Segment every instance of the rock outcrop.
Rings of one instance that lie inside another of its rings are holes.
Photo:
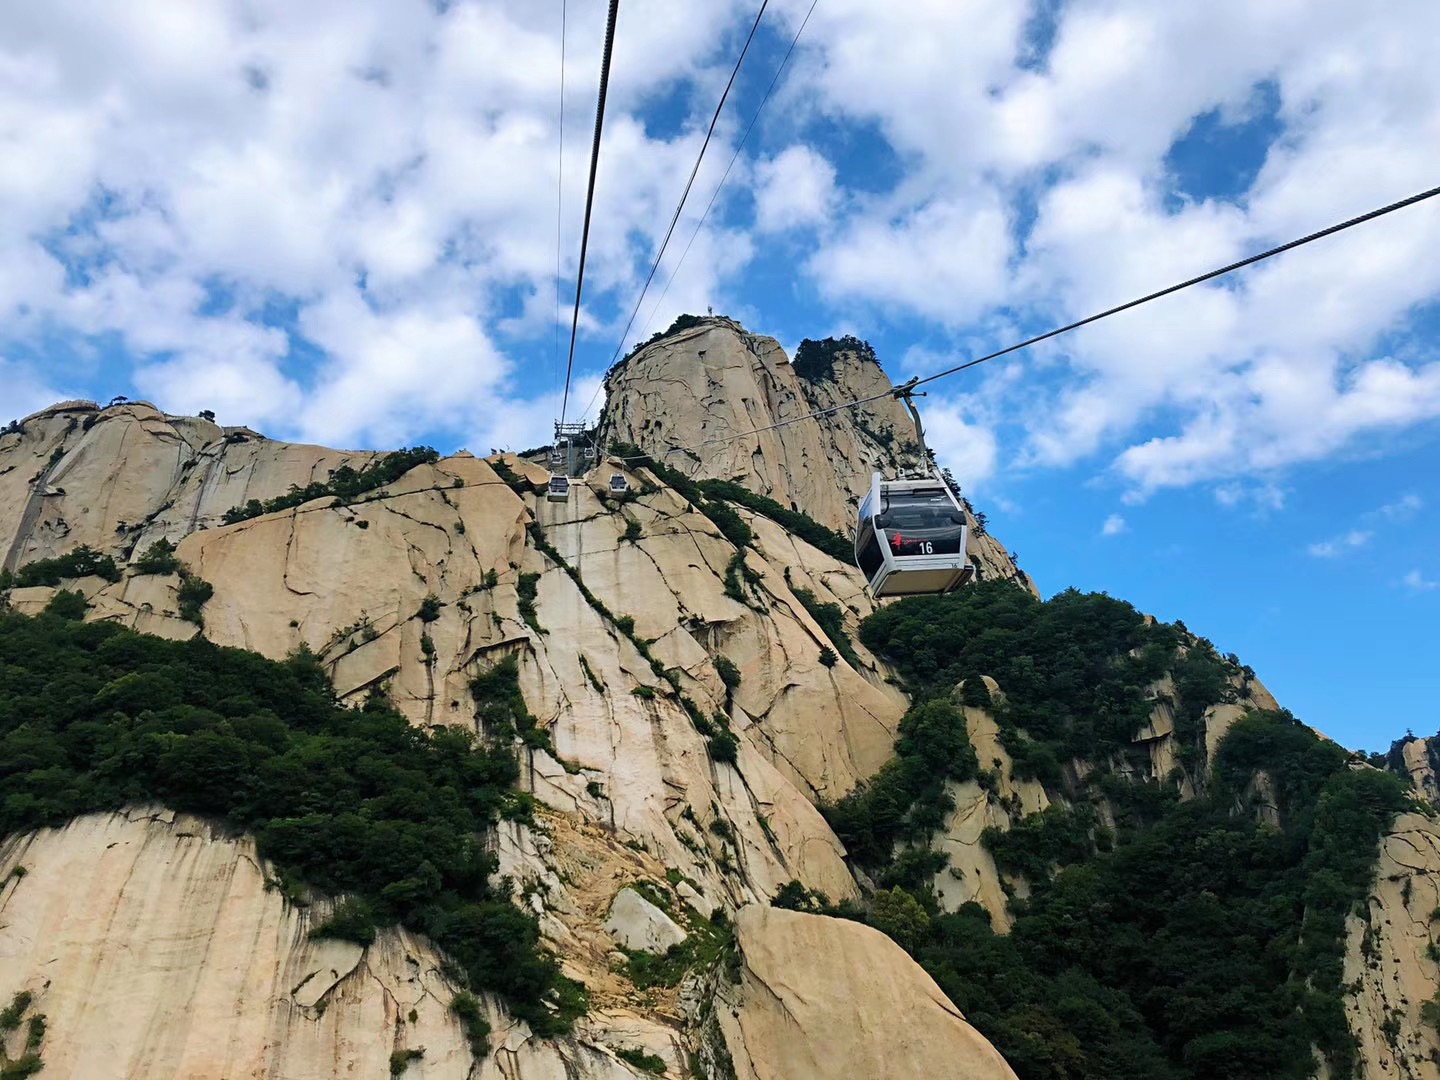
[[[735,921],[742,963],[738,987],[727,989],[718,1014],[739,1080],[846,1080],[853,1077],[946,1077],[955,1080],[1014,1080],[1014,1073],[989,1043],[972,1028],[929,976],[906,959],[899,947],[880,932],[854,922],[752,905],[740,910]]]
[[[242,428],[223,428],[200,418],[166,415],[143,401],[100,409],[90,402],[69,402],[39,412],[20,421],[21,430],[0,437],[0,567],[10,569],[85,545],[124,557],[162,537],[176,543],[188,533],[217,526],[226,511],[253,498],[266,499],[326,478],[329,471],[347,465],[358,469],[380,455],[273,441]]]
[[[616,439],[633,444],[693,479],[713,478],[737,482],[848,536],[853,531],[858,503],[869,489],[873,471],[893,476],[921,466],[913,422],[904,405],[889,394],[893,387],[874,357],[852,349],[837,350],[819,369],[801,377],[776,339],[750,333],[731,318],[709,317],[649,344],[612,369],[606,377],[607,407],[599,431],[603,444]],[[981,577],[1019,578],[1033,590],[1035,585],[1015,565],[1009,554],[970,514],[969,554]],[[786,423],[816,412],[827,412],[825,419]],[[858,400],[865,405],[828,411]]]
[[[493,1029],[489,1056],[477,1064],[449,1004],[454,989],[440,972],[442,960],[427,942],[402,931],[387,931],[370,947],[309,937],[327,907],[300,908],[283,900],[248,840],[228,839],[204,821],[158,809],[79,818],[64,828],[9,839],[0,846],[0,992],[7,1003],[20,990],[30,991],[48,1026],[42,1053],[45,1074],[60,1077],[266,1077],[305,1080],[326,1076],[389,1076],[391,1054],[424,1048],[405,1075],[423,1080],[492,1080],[496,1078],[629,1080],[645,1074],[619,1060],[598,1026],[565,1040],[538,1040],[491,1005],[486,1012]],[[647,1045],[675,1055],[673,1030],[633,1013],[615,1014],[631,1045]]]
[[[549,745],[523,749],[521,785],[539,801],[536,828],[503,821],[493,836],[501,871],[571,975],[589,987],[592,1010],[571,1039],[537,1039],[488,1000],[492,1052],[477,1065],[447,1006],[452,991],[428,942],[392,931],[367,949],[308,937],[321,907],[297,907],[272,888],[251,842],[157,809],[96,816],[0,844],[0,999],[25,988],[48,1017],[46,1075],[382,1076],[392,1053],[425,1047],[405,1076],[596,1080],[642,1075],[620,1052],[686,1076],[692,1057],[743,1078],[866,1076],[1000,1080],[1014,1075],[920,968],[884,936],[859,924],[768,908],[767,901],[792,880],[837,902],[863,895],[842,845],[816,807],[873,776],[890,758],[908,699],[858,639],[859,622],[874,610],[859,573],[752,509],[732,507],[754,535],[742,548],[656,472],[620,458],[605,461],[560,504],[544,499],[545,470],[508,454],[483,460],[464,452],[416,466],[383,486],[342,500],[330,495],[226,524],[227,511],[375,463],[379,455],[289,444],[138,404],[65,403],[36,414],[0,438],[0,554],[8,571],[88,545],[120,563],[121,579],[68,581],[90,604],[87,616],[178,639],[197,635],[278,658],[302,646],[320,657],[345,702],[382,689],[413,724],[479,727],[470,680],[514,656],[524,700]],[[688,476],[733,481],[845,533],[872,471],[905,469],[910,420],[878,365],[853,349],[801,377],[775,342],[713,317],[649,345],[612,372],[602,438],[631,442]],[[1421,1010],[1440,987],[1432,944],[1440,843],[1429,819],[1409,814],[1385,840],[1367,912],[1349,922],[1348,1005],[1369,1078],[1436,1077],[1440,1045]],[[989,709],[963,709],[983,778],[948,786],[954,805],[934,843],[950,862],[931,882],[944,909],[979,902],[1002,932],[1024,880],[1004,880],[980,837],[1066,797],[1016,773]],[[637,990],[615,945],[661,953],[719,913],[734,913],[738,956],[680,986]],[[1118,776],[1167,780],[1180,766],[1172,685],[1162,679],[1132,752],[1107,763]],[[1236,676],[1229,699],[1200,718],[1206,761],[1246,709],[1277,707],[1258,680]],[[214,587],[198,622],[181,602],[179,574],[139,574],[138,555],[164,538],[190,573]],[[972,515],[969,554],[981,575],[1035,587]],[[1417,790],[1432,799],[1438,789],[1425,740],[1408,741],[1402,755]],[[828,665],[835,641],[816,618],[816,603],[839,608],[846,656]],[[10,590],[12,607],[38,613],[57,592],[45,585]],[[755,429],[871,396],[865,407],[754,434]],[[1184,797],[1204,788],[1204,761],[1180,785]],[[735,739],[733,753],[714,753],[715,724]],[[623,499],[607,489],[614,470],[631,482]],[[1061,766],[1076,778],[1098,764],[1076,759]]]
[[[87,545],[117,558],[122,580],[71,580],[91,604],[87,615],[175,638],[197,635],[278,658],[303,645],[322,658],[342,699],[357,702],[380,686],[413,723],[476,725],[470,678],[513,654],[525,700],[554,748],[524,751],[522,785],[547,806],[540,831],[504,824],[496,835],[501,866],[570,974],[590,987],[592,1011],[573,1040],[534,1040],[490,1001],[494,1051],[475,1076],[603,1078],[634,1073],[613,1052],[636,1048],[680,1075],[697,1037],[673,991],[638,994],[620,971],[605,921],[626,884],[646,880],[698,917],[765,901],[792,879],[839,901],[860,895],[839,843],[814,804],[843,794],[886,762],[908,701],[853,635],[872,607],[857,572],[742,507],[755,539],[738,550],[713,522],[648,471],[630,469],[632,496],[610,499],[607,465],[559,505],[536,493],[545,473],[513,457],[485,461],[463,453],[418,466],[383,487],[343,501],[328,495],[226,525],[226,511],[371,463],[377,456],[299,447],[128,403],[101,410],[84,403],[46,410],[0,440],[0,538],[10,569]],[[5,858],[29,872],[6,883],[1,995],[34,985],[51,1020],[46,1069],[81,1076],[95,1052],[135,1075],[335,1075],[375,1071],[422,1026],[426,1053],[406,1075],[465,1076],[469,1052],[444,1009],[449,991],[425,942],[392,934],[366,951],[308,940],[308,915],[269,890],[252,846],[195,823],[142,815],[93,818],[8,843]],[[187,572],[214,586],[200,626],[181,617],[178,575],[138,574],[133,562],[159,538],[172,541]],[[796,594],[841,608],[856,662],[821,663],[831,640]],[[734,763],[714,760],[694,717],[720,717],[737,739]],[[157,987],[125,999],[116,986],[155,987],[167,978],[206,1005],[172,1025],[175,1000]],[[11,591],[19,611],[40,611],[56,590],[38,586]],[[884,961],[907,972],[882,975],[901,987],[920,970],[896,948]],[[81,908],[63,882],[86,880]],[[91,1023],[118,1029],[91,1046]],[[241,958],[239,942],[263,942]],[[721,657],[740,678],[721,677]]]
[[[1440,804],[1440,779],[1437,775],[1432,752],[1433,738],[1421,738],[1407,737],[1396,744],[1401,758],[1401,770],[1409,779],[1417,795],[1433,803]]]
[[[686,932],[658,907],[644,898],[635,888],[627,887],[617,892],[604,926],[624,949],[662,954],[672,947],[682,944],[687,938]]]
[[[1382,839],[1375,881],[1363,910],[1347,919],[1344,981],[1359,989],[1346,998],[1350,1026],[1359,1041],[1361,1075],[1399,1080],[1437,1080],[1440,1076],[1440,1037],[1435,1024],[1440,1015],[1440,920],[1440,825],[1431,817],[1410,812],[1397,818],[1390,834]]]

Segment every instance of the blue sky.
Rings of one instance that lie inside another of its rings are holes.
[[[1440,97],[1428,45],[1440,36],[1440,9],[1425,0],[1368,8],[1334,0],[1256,5],[1239,1],[821,0],[779,89],[673,283],[660,295],[810,0],[773,0],[659,275],[629,335],[622,331],[755,8],[749,1],[623,3],[572,398],[585,408],[611,355],[688,310],[725,312],[792,348],[801,338],[851,332],[872,341],[892,378],[930,372],[1440,182]],[[92,0],[61,0],[14,13],[0,57],[0,413],[18,416],[63,397],[143,396],[174,412],[207,409],[275,436],[349,446],[523,447],[542,443],[557,409],[555,290],[560,48],[558,1],[283,3],[276,0],[140,0],[121,9]],[[1405,729],[1436,729],[1440,422],[1439,205],[1429,204],[934,386],[925,411],[933,444],[1047,593],[1071,584],[1123,597],[1239,653],[1296,713],[1346,744],[1378,749]],[[561,287],[572,293],[604,4],[571,0],[566,58]]]

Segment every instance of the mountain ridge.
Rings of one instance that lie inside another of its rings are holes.
[[[1089,805],[1096,815],[1077,852],[1136,813],[1129,794],[1172,785],[1180,801],[1204,793],[1225,737],[1246,714],[1279,709],[1261,683],[1186,632],[1152,656],[1154,677],[1119,698],[1145,716],[1104,754],[1057,755],[1050,773],[1038,719],[1017,727],[1014,709],[1033,708],[1014,647],[946,669],[971,646],[957,646],[921,670],[887,658],[859,572],[713,484],[730,483],[841,531],[873,468],[905,467],[904,455],[870,432],[907,430],[910,420],[895,400],[746,438],[736,435],[889,388],[879,367],[849,348],[832,350],[830,379],[801,379],[776,344],[723,319],[701,319],[638,350],[610,375],[602,446],[626,441],[687,480],[678,486],[640,459],[603,458],[563,504],[544,500],[545,469],[514,455],[434,457],[370,489],[316,498],[227,522],[228,511],[375,465],[384,455],[287,444],[201,418],[169,417],[146,403],[59,403],[0,436],[0,533],[9,573],[87,547],[115,561],[117,573],[8,589],[12,609],[37,618],[68,589],[83,594],[84,617],[179,640],[203,638],[275,658],[312,652],[341,701],[357,707],[380,692],[419,730],[456,727],[495,741],[475,680],[512,664],[525,722],[510,729],[534,821],[497,821],[491,841],[499,870],[570,976],[591,987],[593,1009],[569,1037],[538,1037],[483,994],[489,1056],[473,1058],[461,1025],[447,1010],[393,1003],[444,992],[444,959],[426,944],[383,929],[367,959],[375,979],[301,938],[314,924],[279,893],[246,884],[240,910],[292,943],[255,961],[275,1057],[218,1017],[194,1029],[239,1048],[221,1064],[161,1040],[113,1044],[134,1070],[277,1068],[283,1076],[386,1067],[385,1054],[425,1046],[406,1076],[644,1076],[632,1060],[660,1061],[667,1073],[779,1077],[798,1066],[764,956],[783,956],[788,918],[819,920],[802,981],[814,999],[840,975],[824,956],[861,948],[850,924],[820,914],[744,915],[786,897],[878,923],[903,945],[919,919],[895,888],[934,898],[939,921],[977,908],[1003,933],[1055,870],[1030,847],[1059,816]],[[168,824],[160,811],[137,809],[2,841],[0,903],[30,931],[0,941],[52,1020],[46,1059],[57,1070],[89,1053],[79,1018],[97,1010],[118,1027],[155,1019],[95,997],[74,974],[46,985],[41,970],[69,971],[98,941],[109,978],[125,979],[129,955],[159,948],[164,927],[132,909],[98,923],[72,906],[56,867],[107,849],[161,852],[120,891],[165,894],[164,875],[204,851],[214,873],[264,859],[207,824]],[[1370,892],[1343,925],[1347,1016],[1366,1076],[1433,1077],[1437,1042],[1422,1008],[1440,986],[1435,961],[1419,948],[1430,872],[1440,873],[1431,818],[1407,814],[1381,839]],[[913,1021],[923,970],[898,946],[870,952],[882,1001],[852,991],[806,1017],[801,1032],[814,1053],[866,1031],[865,1054],[887,1047],[898,1077],[934,1072],[903,1024],[940,1024],[967,1049],[966,1078],[1046,1075],[1027,1057],[1014,1073],[962,1019]],[[860,865],[834,808],[911,767],[932,700],[958,715],[964,744],[940,747],[953,774],[899,788],[918,807],[942,808],[926,843],[893,848],[916,864]],[[736,924],[733,958],[653,982],[602,926],[623,887],[639,888],[699,942],[710,941],[715,913]],[[983,583],[963,604],[1022,594],[1021,613],[1056,611],[973,516],[970,554]],[[1236,797],[1241,818],[1284,827],[1282,773],[1259,769]],[[309,1024],[328,1031],[325,1055],[282,1064]],[[185,572],[140,573],[140,562],[162,541]],[[313,995],[286,981],[328,963],[337,975]],[[187,580],[212,587],[193,622],[180,601]],[[1184,677],[1176,665],[1191,653],[1206,660],[1205,678]],[[210,983],[201,995],[219,1011],[229,990]],[[1125,634],[1141,634],[1139,614],[1116,613]],[[612,498],[608,475],[627,475],[631,491]],[[999,1021],[986,1033],[1021,1047]],[[158,995],[156,1018],[182,1004]],[[356,1034],[378,1023],[382,1040]]]

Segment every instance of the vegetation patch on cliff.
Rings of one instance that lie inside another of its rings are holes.
[[[64,580],[72,580],[90,576],[97,576],[113,584],[121,580],[122,572],[111,556],[98,552],[86,545],[82,545],[68,553],[58,557],[33,561],[14,571],[0,570],[0,591],[14,587],[57,586]]]
[[[826,812],[849,849],[882,886],[865,918],[909,950],[1024,1080],[1211,1080],[1300,1080],[1316,1073],[1318,1048],[1333,1078],[1356,1076],[1356,1048],[1345,1019],[1342,977],[1345,915],[1367,894],[1381,836],[1410,801],[1398,778],[1358,764],[1359,757],[1317,736],[1288,713],[1253,712],[1230,727],[1199,797],[1181,802],[1172,781],[1136,783],[1110,766],[1133,753],[1128,742],[1150,716],[1145,686],[1170,671],[1177,687],[1176,712],[1196,739],[1205,707],[1231,694],[1229,678],[1244,671],[1178,627],[1147,623],[1133,608],[1111,598],[1067,592],[1045,603],[999,581],[944,597],[904,600],[863,623],[862,639],[898,669],[920,701],[902,723],[896,758],[864,788]],[[967,702],[992,708],[1017,764],[1073,805],[1026,818],[1012,831],[987,837],[1001,866],[1027,876],[1032,894],[1011,901],[1012,932],[998,936],[978,904],[942,913],[929,882],[946,863],[927,843],[952,806],[936,774],[961,779],[973,768],[962,713],[949,694],[963,677]],[[1144,806],[1112,834],[1097,827],[1096,809],[1103,798],[1113,805],[1127,787]],[[1268,823],[1251,794],[1262,771],[1278,805],[1279,824]],[[856,908],[831,909],[823,898],[790,888],[783,903],[855,917]],[[980,674],[996,677],[1006,700],[991,703]],[[1092,770],[1064,768],[1081,757]]]
[[[225,512],[221,520],[226,524],[233,524],[269,513],[291,508],[325,496],[334,496],[345,502],[392,482],[416,466],[438,460],[438,452],[428,447],[415,447],[389,453],[357,470],[347,464],[329,472],[327,481],[313,481],[303,487],[293,485],[287,493],[264,501],[252,499]]]
[[[253,834],[291,900],[304,903],[304,883],[331,895],[348,895],[325,931],[365,943],[377,925],[400,923],[429,937],[447,953],[462,984],[504,995],[513,1012],[542,1034],[562,1031],[584,1005],[579,986],[561,978],[557,962],[540,948],[537,920],[510,903],[484,839],[492,822],[516,800],[517,763],[511,748],[485,746],[471,733],[451,728],[416,730],[378,694],[359,709],[340,706],[318,660],[305,650],[280,663],[200,639],[178,642],[142,635],[109,623],[86,624],[47,614],[31,618],[0,612],[0,836],[63,823],[84,813],[153,802],[221,820]],[[489,699],[495,723],[515,703],[496,693]],[[524,717],[507,718],[516,731],[526,729]]]
[[[879,364],[875,351],[868,342],[850,335],[839,338],[829,337],[821,340],[803,339],[796,351],[792,366],[797,376],[810,381],[834,380],[834,361],[839,354],[848,352],[854,355],[861,361]]]
[[[738,547],[751,545],[754,534],[726,503],[733,503],[769,518],[788,532],[842,562],[849,564],[853,558],[853,547],[849,539],[800,512],[788,508],[735,482],[716,479],[693,480],[677,470],[653,458],[631,443],[616,441],[610,444],[610,452],[623,457],[634,467],[647,467],[661,480],[713,521],[725,536]]]

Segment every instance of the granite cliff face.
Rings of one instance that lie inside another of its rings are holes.
[[[1004,1080],[1015,1074],[905,952],[868,926],[767,906],[790,881],[844,902],[870,890],[817,808],[874,776],[891,758],[908,699],[855,631],[873,608],[857,571],[744,506],[731,507],[753,535],[738,548],[712,518],[635,461],[603,460],[564,504],[544,500],[544,470],[508,454],[483,460],[463,452],[423,463],[354,498],[321,497],[226,524],[227,511],[379,462],[382,455],[289,444],[138,404],[66,402],[0,436],[0,551],[7,571],[87,545],[121,564],[120,581],[70,580],[90,601],[88,616],[175,639],[198,635],[280,659],[303,645],[321,658],[342,700],[357,704],[379,686],[414,725],[478,726],[469,680],[513,655],[525,700],[551,745],[523,750],[521,784],[541,805],[534,828],[505,821],[493,839],[501,867],[570,975],[588,986],[592,1008],[569,1039],[540,1039],[487,998],[491,1052],[477,1062],[452,1015],[442,958],[426,940],[393,930],[367,948],[308,937],[326,906],[298,907],[273,887],[251,840],[156,807],[138,807],[0,841],[0,1005],[25,989],[48,1019],[46,1076],[385,1076],[392,1054],[423,1048],[404,1076],[592,1080],[649,1075],[634,1060],[662,1061],[666,1075],[755,1078],[870,1076]],[[602,439],[630,442],[688,476],[731,480],[845,533],[872,470],[902,467],[910,417],[894,398],[752,436],[750,430],[891,389],[878,364],[839,349],[824,372],[798,375],[777,343],[718,318],[651,343],[611,373]],[[1384,840],[1368,907],[1347,925],[1347,1006],[1367,1077],[1435,1077],[1438,1044],[1420,1009],[1440,985],[1431,949],[1440,848],[1431,818],[1407,814]],[[1003,931],[1026,881],[1002,875],[981,838],[1067,797],[1016,770],[992,710],[968,705],[963,715],[986,780],[949,784],[954,806],[934,842],[951,860],[931,884],[946,911],[977,901]],[[735,959],[668,987],[637,988],[622,972],[616,934],[659,937],[718,910],[734,921]],[[1111,767],[1139,781],[1173,777],[1183,758],[1169,677],[1150,688],[1152,717]],[[1277,707],[1258,679],[1235,676],[1227,702],[1205,710],[1201,764],[1183,768],[1182,794],[1194,794],[1226,730],[1248,709]],[[199,626],[181,616],[180,576],[136,573],[135,560],[159,539],[214,590]],[[972,518],[971,558],[983,577],[1036,587]],[[713,758],[694,716],[722,716],[737,740],[733,763]],[[826,663],[833,640],[814,612],[835,604],[854,655]],[[1432,797],[1434,780],[1420,739],[1404,748],[1416,785]],[[25,614],[43,609],[55,587],[12,588],[8,603]],[[611,472],[626,474],[632,493],[618,500],[607,491]],[[1079,758],[1062,764],[1070,777],[1097,766]]]
[[[608,403],[599,429],[602,442],[616,439],[633,444],[692,478],[732,480],[843,533],[853,529],[858,502],[868,492],[873,471],[896,475],[921,466],[913,422],[903,403],[889,395],[893,386],[868,350],[836,347],[799,374],[776,339],[750,333],[731,319],[710,317],[643,347],[612,370],[606,380]],[[967,514],[970,526],[969,554],[981,578],[1018,578],[1033,591],[1035,586],[1014,564],[1005,549]],[[823,411],[823,418],[773,426]],[[835,408],[857,400],[867,403],[855,408]]]
[[[78,819],[67,828],[7,839],[0,861],[0,997],[28,988],[48,1018],[45,1068],[56,1075],[318,1076],[384,1073],[390,1054],[424,1046],[406,1076],[603,1077],[645,1075],[616,1054],[630,1048],[663,1060],[671,1076],[687,1075],[692,1058],[757,1076],[786,1076],[796,1022],[786,1002],[731,986],[638,992],[616,969],[615,941],[604,925],[623,886],[640,880],[667,894],[677,910],[746,912],[792,880],[842,901],[860,890],[815,802],[843,794],[886,762],[907,702],[863,645],[831,667],[821,661],[830,639],[801,600],[838,605],[850,633],[872,608],[857,572],[741,507],[755,538],[738,550],[711,520],[646,471],[606,463],[562,505],[534,493],[545,474],[515,457],[486,461],[463,453],[417,466],[383,487],[343,502],[328,496],[226,525],[226,511],[374,463],[380,455],[294,445],[133,404],[66,403],[31,417],[0,439],[0,543],[8,570],[88,546],[129,566],[157,540],[173,542],[187,570],[215,589],[204,609],[204,637],[279,658],[304,645],[321,657],[342,699],[357,702],[379,685],[414,724],[476,725],[468,680],[513,654],[528,709],[540,719],[554,749],[525,751],[522,783],[544,806],[538,828],[502,825],[497,852],[520,902],[538,904],[544,937],[591,992],[591,1013],[570,1040],[537,1040],[490,1001],[492,1054],[475,1066],[448,1003],[439,957],[425,941],[394,932],[367,949],[307,938],[317,912],[296,908],[271,889],[251,842],[157,809]],[[878,1039],[894,1009],[931,1007],[975,1059],[957,1075],[988,1079],[1012,1075],[904,953],[867,929],[869,973],[886,996],[832,996],[804,1011],[801,1034],[817,1048],[862,1031]],[[115,583],[92,577],[64,583],[88,596],[88,616],[179,639],[203,632],[181,616],[178,575],[139,575],[129,567]],[[708,715],[724,713],[739,743],[734,764],[714,762],[680,696]],[[739,952],[777,948],[771,922],[740,921]],[[823,942],[847,942],[854,928],[819,916],[793,915]],[[39,585],[9,592],[15,610],[38,612],[57,590]],[[605,484],[613,470],[626,472],[636,496],[612,501]],[[891,1076],[921,1075],[934,1061],[920,1052]],[[830,982],[825,954],[810,957],[812,986]],[[716,665],[723,657],[741,676],[727,688]],[[732,1002],[722,1031],[716,995]]]

